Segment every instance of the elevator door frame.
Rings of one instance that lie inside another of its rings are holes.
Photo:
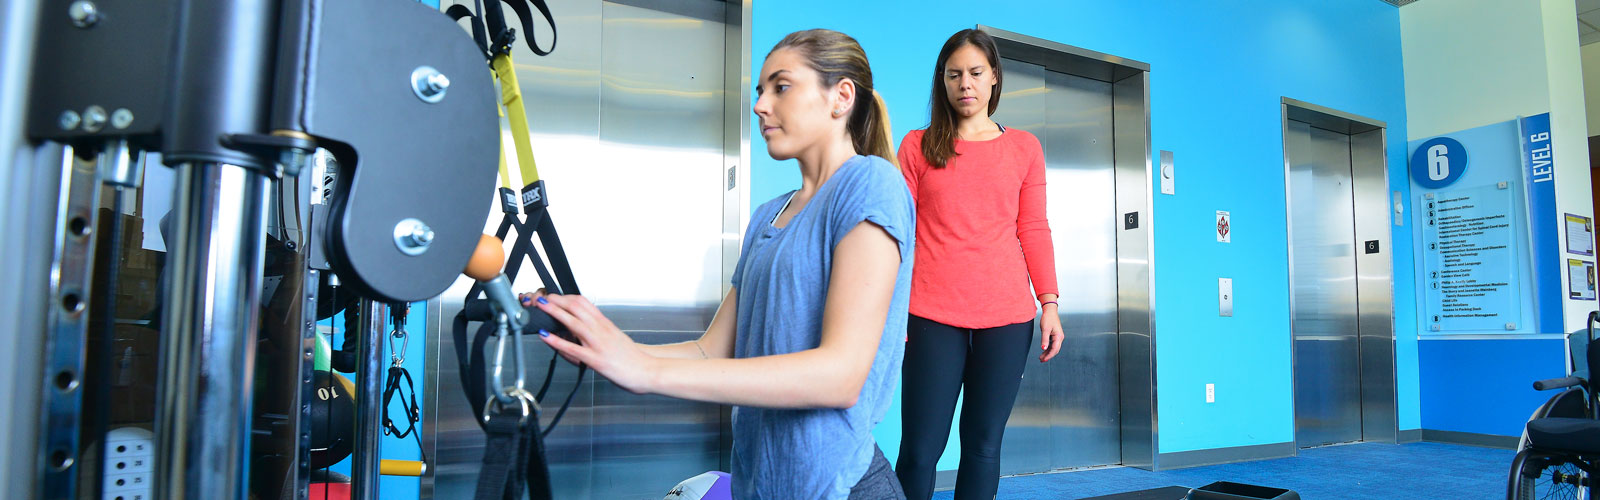
[[[1110,83],[1112,88],[1113,161],[1115,172],[1117,231],[1117,327],[1121,465],[1156,471],[1158,443],[1154,345],[1155,330],[1153,288],[1155,270],[1150,239],[1153,229],[1149,108],[1149,64],[978,24],[977,29],[993,36],[1003,57],[1045,67],[1047,70]],[[1136,223],[1131,228],[1127,225],[1130,214]]]
[[[1362,247],[1362,242],[1378,241],[1378,253],[1367,254],[1362,248],[1354,248],[1357,280],[1357,328],[1360,357],[1361,442],[1396,443],[1398,436],[1394,324],[1391,225],[1394,218],[1390,195],[1385,122],[1290,98],[1284,96],[1281,100],[1283,163],[1285,181],[1286,241],[1288,260],[1291,374],[1292,400],[1299,397],[1293,320],[1295,316],[1293,227],[1289,127],[1291,121],[1306,123],[1313,127],[1348,135],[1351,141],[1351,186],[1353,198],[1354,233],[1350,243]],[[1298,407],[1294,405],[1295,433],[1295,450],[1301,449],[1298,422]]]

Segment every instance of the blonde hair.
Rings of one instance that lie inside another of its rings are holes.
[[[796,50],[807,62],[808,66],[819,74],[822,86],[830,87],[847,78],[853,81],[858,91],[856,102],[846,123],[854,147],[859,154],[876,155],[896,164],[896,159],[890,139],[890,124],[886,106],[880,95],[873,87],[872,73],[865,53],[855,39],[837,31],[822,29],[814,29],[791,33],[776,44],[769,53],[786,48]],[[859,98],[870,93],[871,99]]]

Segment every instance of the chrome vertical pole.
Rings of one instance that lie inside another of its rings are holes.
[[[255,347],[259,324],[268,194],[272,182],[264,172],[272,171],[275,153],[242,149],[226,137],[266,133],[280,3],[273,0],[178,0],[162,149],[163,159],[177,170],[162,319],[162,350],[155,427],[154,497],[164,499],[246,500],[249,481]]]
[[[356,384],[355,441],[351,460],[352,482],[352,499],[365,500],[376,500],[378,496],[380,453],[380,439],[382,434],[383,350],[383,339],[387,336],[385,321],[388,315],[385,303],[362,298],[361,302],[362,320],[359,329],[347,330],[346,335],[360,335],[357,363]]]
[[[163,320],[163,343],[156,427],[157,450],[155,498],[245,499],[248,474],[255,345],[258,329],[266,218],[265,202],[270,181],[254,169],[228,164],[196,162],[178,166],[173,239],[170,243]]]

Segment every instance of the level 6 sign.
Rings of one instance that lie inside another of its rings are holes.
[[[1216,223],[1215,228],[1218,242],[1226,243],[1231,242],[1232,227],[1231,224],[1231,214],[1227,211],[1216,211]]]

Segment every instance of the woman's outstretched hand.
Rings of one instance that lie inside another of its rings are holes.
[[[523,294],[525,304],[530,301],[566,327],[580,343],[573,343],[544,331],[539,332],[542,340],[570,362],[586,365],[624,389],[637,394],[651,392],[650,385],[656,378],[658,359],[646,353],[584,297],[578,296]]]

